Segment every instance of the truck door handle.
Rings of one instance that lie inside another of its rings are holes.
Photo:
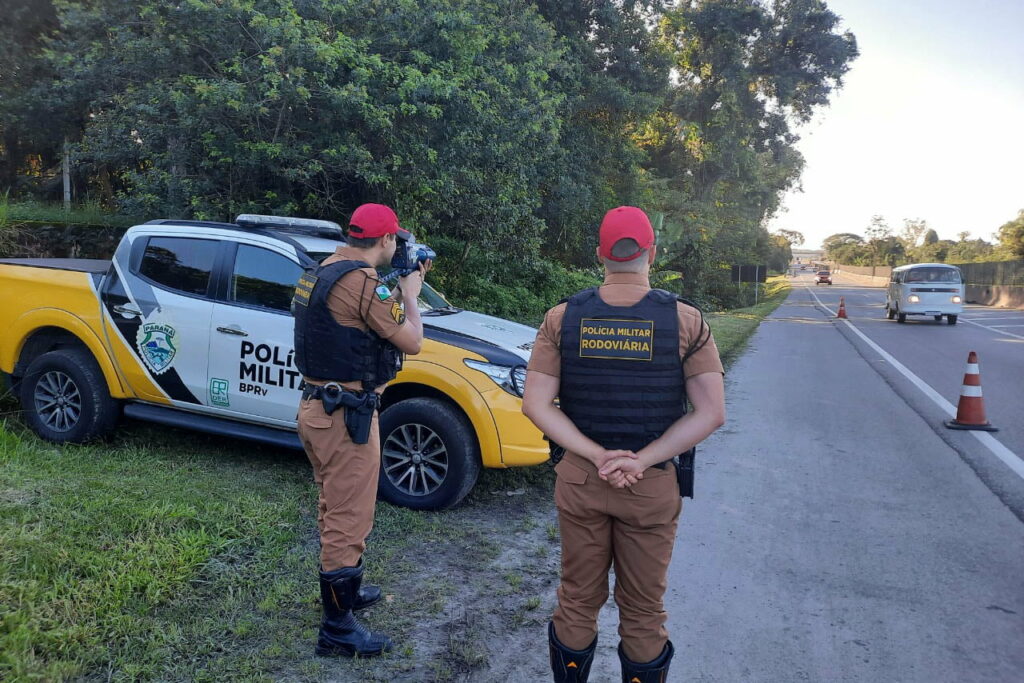
[[[116,305],[112,307],[114,311],[126,317],[141,316],[142,312],[132,307],[119,305]]]
[[[241,329],[236,326],[226,327],[221,326],[216,328],[216,330],[222,333],[240,336],[248,336],[248,333]]]

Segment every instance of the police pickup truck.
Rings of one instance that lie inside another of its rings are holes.
[[[10,374],[29,426],[42,438],[56,442],[85,442],[113,431],[121,416],[297,448],[296,417],[301,377],[293,358],[293,321],[289,308],[299,276],[344,243],[343,233],[334,222],[248,215],[230,223],[158,219],[127,230],[111,261],[67,259],[0,259],[0,370]],[[380,423],[382,453],[379,495],[390,502],[416,509],[439,509],[457,504],[473,487],[481,467],[531,466],[549,458],[541,433],[521,414],[521,396],[535,331],[529,327],[454,307],[426,284],[420,298],[425,336],[421,354],[410,357],[382,396]]]

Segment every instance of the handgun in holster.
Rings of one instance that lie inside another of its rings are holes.
[[[688,497],[692,499],[694,495],[695,447],[673,459],[675,466],[677,479],[681,497]]]
[[[554,466],[558,464],[565,455],[566,449],[545,436],[544,438],[549,442],[549,456],[551,465]]]
[[[378,406],[379,398],[378,394],[372,391],[356,392],[347,390],[332,382],[324,386],[321,391],[321,399],[325,414],[330,415],[339,407],[345,407],[344,421],[349,435],[353,442],[360,445],[368,443],[372,424],[373,415]]]

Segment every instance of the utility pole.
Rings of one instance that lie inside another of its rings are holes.
[[[70,167],[70,146],[66,137],[63,146],[63,160],[62,164],[63,178],[63,200],[65,212],[70,212],[71,206],[71,190]]]

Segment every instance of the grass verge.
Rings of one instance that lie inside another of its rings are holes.
[[[557,572],[557,530],[551,522],[552,473],[548,466],[506,471],[487,470],[466,502],[456,510],[427,515],[380,503],[367,560],[368,579],[383,584],[388,597],[369,617],[372,626],[398,638],[399,650],[380,661],[330,662],[310,656],[319,613],[316,568],[315,492],[304,456],[166,428],[127,422],[109,443],[85,446],[57,446],[37,440],[14,416],[15,403],[0,399],[8,418],[0,421],[0,680],[106,679],[111,680],[370,680],[409,681],[450,680],[481,667],[491,644],[508,644],[511,632],[543,622]],[[782,302],[790,288],[783,277],[768,281],[765,300],[757,306],[708,316],[724,361],[736,358],[762,318]]]
[[[763,291],[764,297],[762,301],[754,306],[722,312],[707,314],[707,320],[712,330],[723,362],[727,367],[741,354],[750,336],[755,332],[761,321],[781,304],[791,291],[791,285],[785,276],[775,276],[768,279]]]

